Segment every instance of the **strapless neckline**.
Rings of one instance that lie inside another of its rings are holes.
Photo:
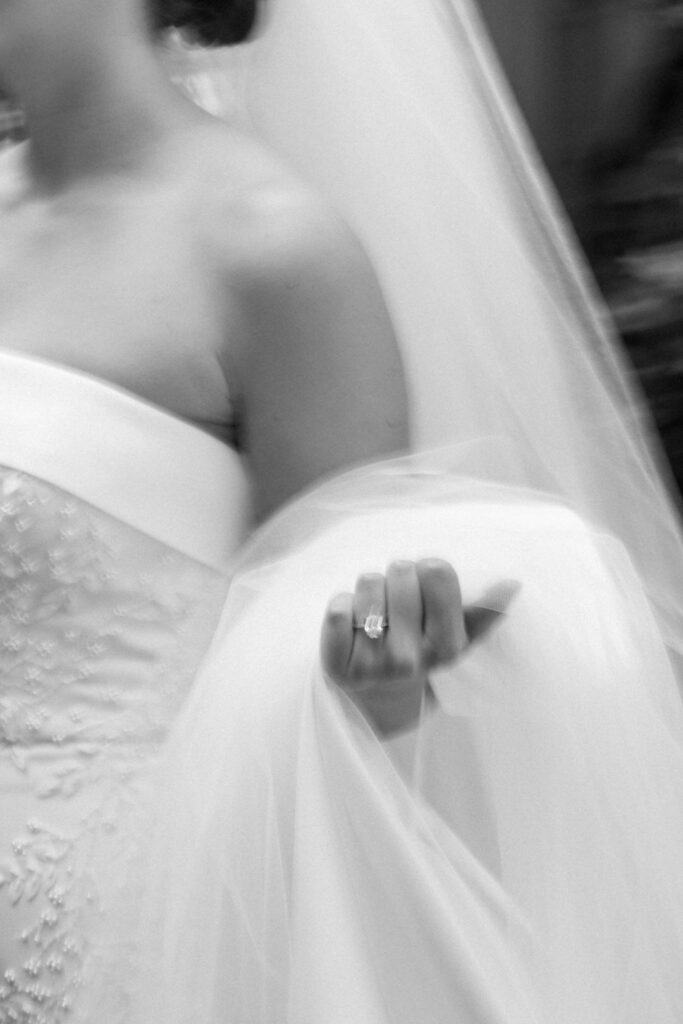
[[[188,694],[214,634],[230,582],[231,561],[246,532],[249,486],[238,454],[195,427],[107,383],[49,362],[0,350],[0,1020],[61,1023],[101,1019],[126,1021],[127,975],[112,977],[113,1005],[123,1007],[115,1018],[111,1004],[91,1016],[77,1008],[82,992],[107,963],[108,945],[100,943],[100,924],[112,935],[118,921],[118,900],[109,902],[99,880],[126,879],[141,850],[147,811],[146,788],[167,735]]]
[[[191,422],[109,381],[50,360],[0,348],[0,464],[25,471],[74,495],[197,560],[216,568],[224,568],[243,538],[249,522],[249,484],[243,459],[236,451]]]
[[[94,373],[52,358],[23,351],[0,345],[0,362],[6,357],[45,367],[57,373],[62,373],[86,380],[95,388],[100,388],[118,395],[122,401],[134,403],[147,408],[152,416],[171,419],[195,431],[221,446],[230,449],[231,446],[222,441],[213,433],[199,425],[195,420],[181,415],[125,386]]]

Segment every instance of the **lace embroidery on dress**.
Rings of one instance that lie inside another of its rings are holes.
[[[0,826],[0,1024],[57,1024],[77,1020],[78,995],[93,955],[91,937],[109,911],[98,898],[97,872],[125,872],[135,854],[130,823],[142,807],[145,780],[161,743],[189,687],[215,627],[227,582],[221,575],[52,486],[15,470],[0,470],[0,799],[3,809]]]

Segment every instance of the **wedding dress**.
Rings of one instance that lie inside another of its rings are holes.
[[[403,344],[420,448],[447,443],[443,451],[355,472],[302,497],[262,529],[240,554],[214,643],[167,749],[141,871],[134,879],[138,972],[130,971],[129,1023],[222,1024],[514,1024],[679,1024],[683,1014],[683,725],[677,679],[683,642],[683,552],[677,520],[607,322],[548,189],[469,0],[273,0],[256,43],[232,54],[190,54],[184,85],[203,103],[251,125],[313,181],[350,219],[376,263]],[[457,567],[466,601],[481,603],[492,581],[515,580],[521,589],[496,633],[431,680],[436,699],[406,736],[382,741],[347,697],[326,682],[319,665],[318,627],[330,593],[351,589],[358,573],[424,555],[441,555]]]
[[[296,502],[252,542],[233,581],[215,643],[166,755],[144,869],[132,884],[142,892],[136,974],[129,970],[129,1022],[228,1024],[416,1024],[613,1024],[676,1024],[683,1010],[680,958],[683,947],[683,719],[674,673],[650,604],[625,549],[569,510],[527,494],[401,463],[354,474]],[[506,577],[522,584],[501,628],[448,671],[433,674],[437,703],[425,709],[419,729],[387,742],[377,737],[349,699],[325,681],[319,665],[318,628],[328,594],[350,587],[360,570],[383,570],[390,558],[446,556],[458,567],[465,601],[479,603],[491,583]]]
[[[57,1024],[79,1017],[88,1024],[517,1024],[679,1024],[683,1013],[683,725],[674,669],[681,644],[681,548],[676,523],[591,295],[540,183],[516,141],[466,4],[438,0],[273,0],[273,21],[236,69],[260,130],[308,168],[346,211],[376,260],[405,348],[421,446],[462,440],[445,451],[356,471],[298,499],[231,556],[244,527],[245,485],[237,457],[188,426],[97,381],[23,357],[3,356],[0,448],[6,497],[6,678],[2,691],[1,831],[9,859],[3,866],[0,1021]],[[481,602],[491,583],[510,578],[522,587],[497,633],[431,681],[437,699],[407,735],[382,741],[352,702],[323,678],[318,658],[319,624],[330,594],[352,587],[357,573],[421,555],[440,555],[456,565],[466,601]],[[425,75],[429,118],[421,129],[416,85]],[[231,581],[208,656],[200,657],[224,596],[226,573]],[[459,160],[443,159],[442,142],[455,136]]]
[[[4,352],[0,354],[0,666],[0,1021],[4,1024],[53,1024],[82,1019],[80,999],[105,960],[93,937],[116,909],[106,903],[100,877],[108,889],[130,874],[146,777],[186,694],[214,630],[227,587],[226,565],[246,526],[247,486],[238,455],[194,427],[99,380],[25,356]],[[107,999],[116,1006],[126,979],[111,973]]]

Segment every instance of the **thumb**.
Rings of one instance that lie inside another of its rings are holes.
[[[507,613],[510,606],[521,589],[521,582],[514,580],[504,580],[492,585],[475,604],[466,606],[463,612],[467,636],[470,643],[475,643],[487,635],[502,619]]]

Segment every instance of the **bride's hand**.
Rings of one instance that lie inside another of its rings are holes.
[[[397,561],[388,566],[386,574],[365,574],[358,578],[354,593],[339,594],[330,601],[322,627],[321,654],[323,669],[330,680],[345,690],[383,736],[406,730],[419,719],[430,669],[454,662],[471,642],[484,637],[504,613],[517,590],[516,584],[505,581],[486,595],[485,606],[463,607],[458,577],[450,563],[440,559],[424,559],[417,562]]]

